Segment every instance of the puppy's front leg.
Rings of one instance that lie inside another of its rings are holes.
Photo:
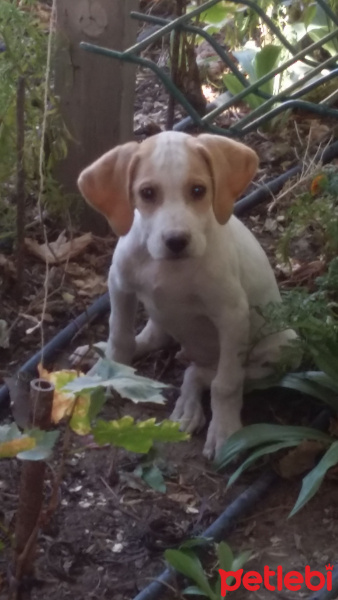
[[[228,437],[242,427],[240,415],[243,401],[243,388],[245,372],[245,364],[249,341],[249,313],[245,305],[230,314],[231,319],[224,317],[218,327],[220,338],[220,356],[216,376],[211,385],[211,402],[212,416],[203,453],[207,458],[211,459],[217,454]]]
[[[130,364],[135,353],[136,347],[134,326],[137,304],[137,299],[134,293],[124,291],[119,287],[117,275],[112,267],[109,278],[109,289],[111,305],[111,312],[109,322],[109,336],[107,344],[106,355],[109,359],[125,364]]]

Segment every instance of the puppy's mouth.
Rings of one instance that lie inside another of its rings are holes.
[[[165,260],[174,261],[180,261],[185,260],[190,258],[190,256],[188,252],[184,252],[176,253],[168,252],[167,254],[166,252]]]

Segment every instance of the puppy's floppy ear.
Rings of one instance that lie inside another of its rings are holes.
[[[226,223],[232,214],[233,206],[235,201],[246,188],[256,173],[258,165],[258,158],[255,152],[251,149],[243,144],[228,138],[221,136],[209,134],[201,134],[195,139],[203,156],[207,163],[211,173],[214,189],[213,208],[216,219],[221,224]]]
[[[125,235],[130,229],[132,225],[134,216],[134,209],[130,202],[130,180],[133,160],[137,152],[139,145],[135,142],[130,142],[117,147],[105,154],[88,167],[82,171],[78,179],[78,186],[83,196],[95,209],[103,214],[109,222],[113,230],[118,236]]]

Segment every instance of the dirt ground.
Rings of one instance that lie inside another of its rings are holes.
[[[85,447],[87,441],[74,436],[65,459],[64,475],[59,493],[57,510],[39,536],[35,580],[27,582],[32,600],[101,599],[130,600],[164,569],[163,550],[177,547],[186,539],[200,535],[216,518],[268,465],[262,465],[247,473],[228,491],[226,485],[232,467],[225,473],[217,473],[201,453],[205,437],[203,431],[189,441],[158,448],[156,459],[164,475],[166,492],[158,492],[147,486],[134,472],[142,460],[141,456],[105,448]],[[338,490],[333,473],[313,500],[295,517],[287,519],[300,488],[300,478],[280,480],[253,509],[251,513],[239,521],[227,540],[236,554],[244,549],[252,551],[252,557],[246,568],[262,572],[264,565],[303,572],[306,564],[325,573],[325,564],[334,564],[338,553]],[[26,256],[24,293],[20,296],[15,295],[15,271],[13,249],[1,247],[0,251],[1,317],[9,326],[9,346],[0,349],[0,380],[12,374],[41,346],[39,323],[43,301],[44,263],[30,253]],[[103,239],[94,237],[79,258],[51,267],[49,293],[45,318],[45,340],[50,339],[106,290],[106,277],[115,243],[113,235]],[[260,157],[260,169],[252,189],[286,170],[306,153],[326,144],[332,132],[332,123],[305,115],[293,115],[280,132],[251,134],[245,141],[257,150]],[[319,409],[311,400],[295,394],[270,390],[246,397],[243,415],[244,423],[267,422],[309,424]],[[160,421],[171,413],[182,377],[182,368],[175,360],[174,353],[160,352],[139,362],[137,366],[140,373],[172,384],[165,407],[108,402],[104,409],[105,417],[112,419],[128,414],[144,419],[154,415]],[[21,463],[16,460],[2,460],[0,464],[0,537],[5,547],[0,553],[0,598],[8,598],[9,568]],[[152,76],[139,70],[135,111],[135,134],[139,139],[165,124],[167,96]],[[276,270],[280,286],[290,285],[276,258],[276,244],[284,227],[283,210],[274,210],[274,198],[268,202],[245,215],[244,221],[260,240]],[[66,366],[71,349],[82,343],[92,343],[107,338],[107,316],[78,333],[67,351],[57,357],[55,366]],[[299,592],[280,591],[234,592],[234,598],[263,599],[278,598],[291,600],[309,596],[304,586]],[[60,447],[55,458],[47,467],[46,496],[50,494],[61,455]],[[55,223],[49,223],[49,239],[54,240],[60,232]],[[182,598],[173,587],[162,598]],[[37,226],[31,230],[29,236],[43,242]]]

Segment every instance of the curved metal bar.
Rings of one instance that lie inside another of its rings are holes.
[[[267,113],[256,119],[244,127],[240,129],[243,135],[247,134],[255,130],[263,124],[280,114],[290,109],[298,108],[302,110],[315,113],[323,116],[332,117],[338,119],[338,109],[333,109],[325,105],[316,104],[302,100],[289,100],[272,109]],[[239,132],[237,128],[236,132],[237,136]]]
[[[175,19],[163,27],[158,31],[155,32],[143,41],[137,43],[126,50],[125,53],[130,54],[139,52],[147,47],[151,43],[155,41],[160,38],[167,33],[169,33],[178,26],[185,23],[195,16],[197,16],[202,12],[212,7],[216,4],[222,0],[211,0],[203,5],[198,7],[190,12],[183,15]]]
[[[334,23],[337,27],[338,25],[338,17],[335,13],[331,8],[329,4],[323,0],[315,0],[317,1],[317,5],[318,3],[324,11]]]
[[[244,125],[252,120],[252,118],[259,117],[261,114],[266,113],[267,108],[270,108],[276,102],[282,99],[283,94],[279,93],[272,98],[263,103],[263,104],[255,109],[247,116],[243,117],[238,125],[239,128],[242,129]],[[322,70],[329,64],[337,60],[338,55],[329,58],[320,65],[319,65],[306,74],[300,79],[284,90],[284,92],[290,93],[304,83],[308,81],[315,75]]]
[[[252,84],[248,90],[247,88],[235,96],[236,102],[243,99],[249,94],[253,92],[276,75],[282,72],[287,68],[305,56],[310,51],[314,50],[333,38],[338,35],[337,31],[329,33],[319,41],[315,42],[281,65],[276,69],[268,73],[253,84]],[[202,118],[202,122],[210,122],[217,116],[232,105],[232,100],[224,105],[213,110]],[[320,65],[319,65],[312,70],[311,74],[316,68],[316,72],[324,68],[328,62],[334,62],[336,57],[332,57]],[[299,86],[304,81],[304,77],[298,82]],[[288,90],[286,90],[278,96],[282,96]]]
[[[80,46],[84,49],[91,52],[105,56],[125,61],[126,62],[137,64],[150,69],[156,74],[159,79],[176,99],[183,107],[196,124],[203,128],[204,125],[199,115],[180,91],[173,83],[169,77],[152,61],[148,59],[124,52],[113,50],[95,45],[85,42],[81,42]]]

